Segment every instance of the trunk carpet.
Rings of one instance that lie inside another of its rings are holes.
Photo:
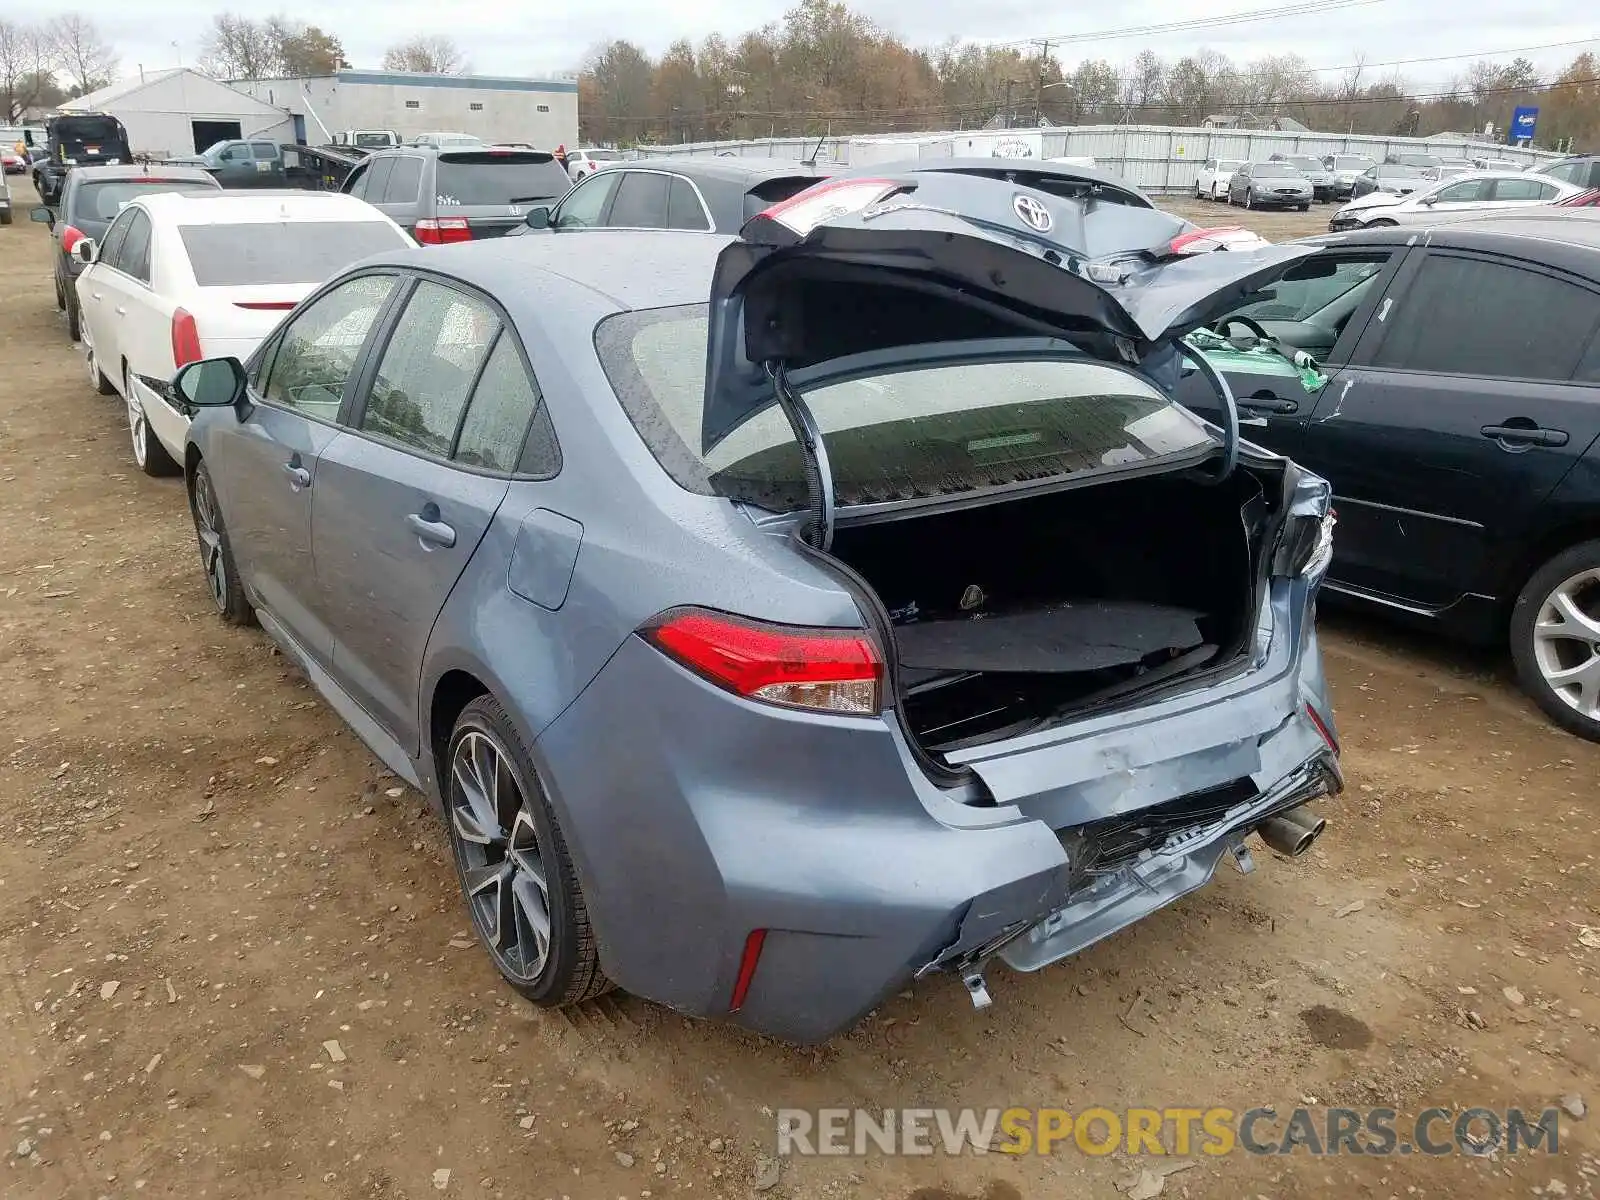
[[[1062,603],[1016,612],[939,620],[923,620],[896,626],[894,633],[900,664],[908,669],[1016,673],[1065,673],[1091,671],[1136,664],[1155,654],[1187,652],[1203,643],[1196,610],[1145,602],[1094,600]]]

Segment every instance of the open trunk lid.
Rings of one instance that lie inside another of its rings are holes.
[[[1290,245],[1194,254],[1183,245],[1196,237],[1186,222],[1152,209],[1053,195],[1007,181],[954,173],[911,173],[895,178],[832,180],[779,204],[753,219],[719,257],[712,285],[702,437],[707,452],[751,417],[782,400],[773,375],[775,367],[810,367],[851,356],[929,341],[917,312],[932,301],[959,304],[1008,335],[1063,337],[1093,356],[1138,365],[1189,331],[1228,310],[1316,248]],[[869,324],[828,319],[862,288],[880,288],[884,302]]]

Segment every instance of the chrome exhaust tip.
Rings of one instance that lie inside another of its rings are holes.
[[[1279,854],[1293,858],[1303,855],[1327,828],[1327,820],[1307,811],[1306,806],[1301,805],[1268,818],[1259,824],[1255,830],[1270,849]]]

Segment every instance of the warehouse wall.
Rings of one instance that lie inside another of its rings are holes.
[[[577,84],[562,80],[539,81],[468,76],[450,77],[388,72],[343,71],[338,76],[300,80],[264,80],[235,82],[232,86],[270,104],[287,106],[291,111],[306,114],[306,137],[312,143],[325,141],[330,134],[347,129],[394,129],[406,138],[428,131],[468,132],[488,141],[523,141],[545,150],[578,144]]]

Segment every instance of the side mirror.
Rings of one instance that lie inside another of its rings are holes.
[[[1421,198],[1420,203],[1425,206],[1432,206],[1437,203],[1438,198],[1435,194]]]
[[[88,238],[82,238],[73,248],[73,252],[84,264],[94,264],[98,259],[98,247],[94,239]]]
[[[52,210],[44,206],[31,208],[29,214],[30,221],[38,223],[45,223],[53,228],[55,219]]]
[[[247,379],[244,366],[237,357],[223,357],[195,361],[181,368],[173,377],[173,388],[188,405],[200,408],[237,406],[244,399]]]
[[[546,205],[537,205],[530,209],[525,218],[525,223],[529,228],[539,230],[546,229],[551,226],[551,208]]]

